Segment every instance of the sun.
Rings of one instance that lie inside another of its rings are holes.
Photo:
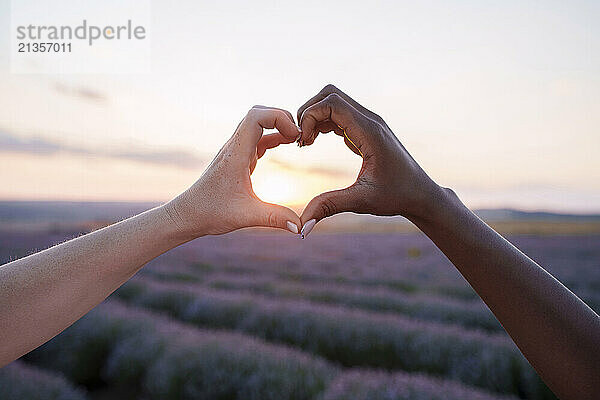
[[[270,168],[267,170],[257,170],[252,176],[252,180],[253,190],[260,199],[266,202],[287,205],[291,205],[297,203],[300,196],[300,191],[298,186],[297,177],[283,171]]]

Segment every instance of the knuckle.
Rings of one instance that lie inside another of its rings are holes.
[[[290,112],[286,110],[285,112],[284,110],[285,115],[293,122],[294,122],[294,118],[291,112]]]
[[[383,135],[384,132],[384,128],[379,121],[371,119],[369,119],[369,127],[374,133],[379,135]]]
[[[384,130],[384,129],[380,122],[374,119],[368,118],[362,118],[360,121],[359,125],[361,126],[363,130],[370,133],[371,135],[376,137],[383,136]]]
[[[328,94],[335,93],[339,91],[337,87],[334,85],[330,83],[326,85],[321,91],[322,94]]]
[[[337,207],[333,200],[328,196],[323,195],[319,195],[321,196],[318,196],[319,205],[318,207],[320,212],[323,216],[324,217],[328,217],[333,215],[337,213]]]
[[[253,106],[248,112],[246,118],[247,119],[251,121],[255,121],[259,120],[265,111],[265,109],[259,106]]]
[[[248,110],[247,115],[248,118],[252,118],[255,117],[259,109],[254,106]]]
[[[325,99],[326,103],[331,106],[334,107],[336,107],[341,103],[342,99],[337,93],[330,93]]]
[[[275,109],[274,111],[277,118],[282,118],[280,119],[285,120],[288,118],[288,114],[283,110],[279,109]]]

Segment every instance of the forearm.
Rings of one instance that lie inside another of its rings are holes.
[[[600,319],[591,309],[551,275],[503,238],[465,207],[451,191],[440,188],[432,201],[428,214],[412,220],[447,256],[490,308],[530,362],[555,393],[562,398],[591,398],[598,395],[600,384],[597,368],[600,362]]]
[[[333,130],[344,139],[348,147],[364,159],[355,183],[348,188],[323,193],[313,198],[302,213],[303,234],[307,235],[316,222],[337,213],[348,211],[364,214],[406,216],[431,238],[453,263],[491,309],[528,359],[556,394],[566,399],[600,398],[600,375],[596,369],[600,363],[600,321],[597,315],[558,281],[499,235],[467,209],[453,193],[436,185],[424,172],[380,116],[372,112],[332,85],[328,85],[298,110],[298,119],[302,132],[298,143],[306,145],[313,143],[318,134]]]
[[[284,143],[292,143],[299,133],[291,115],[283,110],[259,106],[255,106],[246,115],[231,138],[223,147],[201,177],[189,188],[167,204],[108,227],[0,267],[0,367],[40,345],[63,330],[104,299],[140,269],[147,262],[175,246],[201,236],[222,234],[246,227],[262,226],[286,229],[296,233],[301,222],[296,213],[288,208],[263,202],[252,191],[250,174],[258,159],[269,149]],[[277,134],[263,136],[263,129],[277,129]]]
[[[133,275],[147,262],[166,251],[184,242],[188,239],[180,234],[165,207],[159,207],[118,223],[7,264],[0,267],[0,366],[12,361],[50,339],[71,324],[104,299]]]

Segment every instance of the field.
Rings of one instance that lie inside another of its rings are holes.
[[[167,253],[152,262],[102,304],[51,341],[0,371],[0,399],[326,399],[550,399],[554,398],[483,303],[454,268],[426,237],[416,232],[359,233],[329,232],[324,229],[303,242],[292,235],[268,231],[243,231],[219,237],[204,237]],[[527,254],[548,269],[595,310],[600,311],[600,234],[534,235],[512,234],[507,237]],[[81,227],[76,228],[55,227],[13,227],[0,230],[0,259],[3,263],[78,235]]]

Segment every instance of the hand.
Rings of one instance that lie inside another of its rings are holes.
[[[344,189],[322,193],[311,200],[302,213],[303,235],[307,235],[317,222],[324,218],[343,212],[379,215],[401,215],[411,219],[426,217],[433,199],[439,194],[440,188],[426,174],[403,146],[382,118],[359,104],[333,85],[328,85],[298,110],[298,119],[302,132],[298,145],[309,145],[314,142],[319,133],[334,132],[343,137],[348,148],[363,158],[362,166],[355,183]]]
[[[253,191],[250,176],[256,165],[258,159],[263,156],[267,149],[294,142],[300,133],[290,113],[283,110],[261,106],[254,106],[239,124],[234,134],[223,147],[197,182],[187,190],[165,206],[166,210],[179,227],[179,231],[189,239],[209,234],[214,235],[230,232],[243,227],[260,226],[280,228],[289,230],[297,234],[300,220],[296,213],[289,208],[264,202],[259,199]],[[263,129],[274,129],[278,132],[263,136]]]

